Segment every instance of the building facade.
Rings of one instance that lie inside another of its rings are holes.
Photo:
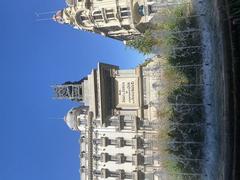
[[[145,72],[144,67],[140,66],[134,69],[122,70],[117,66],[107,64],[99,63],[97,69],[93,69],[88,76],[77,82],[67,82],[61,85],[54,86],[55,98],[68,99],[75,101],[80,102],[81,106],[70,110],[65,117],[65,121],[72,130],[80,132],[80,167],[81,180],[101,180],[106,179],[113,180],[117,179],[122,180],[122,179],[145,180],[143,179],[156,180],[160,178],[153,173],[162,166],[155,156],[155,151],[152,147],[152,143],[151,138],[157,135],[156,130],[152,128],[151,124],[154,123],[154,108],[151,107],[151,99],[155,98],[150,84],[155,80]]]
[[[152,6],[154,4],[153,0],[95,0],[66,0],[67,7],[62,10],[58,11],[54,16],[54,20],[62,24],[68,24],[72,26],[76,29],[97,33],[106,36],[116,39],[121,40],[130,40],[144,32],[148,26],[150,21],[154,14]]]

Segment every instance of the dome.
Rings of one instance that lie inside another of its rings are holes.
[[[65,0],[66,4],[69,6],[74,6],[76,4],[76,0]]]
[[[83,113],[83,110],[79,107],[77,108],[72,108],[72,109],[68,111],[67,115],[64,117],[64,121],[65,121],[69,128],[75,131],[79,130],[78,129],[78,123],[77,116],[78,116]]]

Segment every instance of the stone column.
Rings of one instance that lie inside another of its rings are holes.
[[[93,119],[93,112],[90,111],[88,114],[88,123],[87,121],[88,125],[87,129],[88,137],[88,178],[89,180],[93,180],[93,146],[92,142],[93,138],[93,127],[92,123]]]

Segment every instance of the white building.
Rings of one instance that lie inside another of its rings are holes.
[[[76,29],[93,32],[116,39],[121,40],[130,40],[139,35],[145,31],[149,24],[150,19],[153,17],[154,13],[152,6],[154,4],[153,0],[95,0],[66,0],[67,7],[64,9],[57,12],[54,16],[54,20],[62,24],[68,24],[72,26]]]
[[[126,179],[141,180],[145,179],[154,180],[159,178],[154,175],[154,171],[160,168],[160,164],[154,157],[154,151],[152,148],[152,143],[149,138],[157,134],[151,127],[154,111],[150,105],[151,98],[154,98],[149,84],[152,80],[148,74],[143,72],[143,67],[139,65],[136,69],[120,70],[118,66],[111,65],[107,64],[99,63],[97,69],[93,69],[89,75],[78,82],[67,82],[61,85],[54,86],[56,98],[65,98],[80,102],[82,104],[80,107],[71,109],[65,117],[65,121],[72,130],[80,131],[80,144],[81,180],[91,180],[96,179],[100,180],[107,179],[111,180],[120,179]]]

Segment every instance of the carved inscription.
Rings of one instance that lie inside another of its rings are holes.
[[[133,80],[129,81],[120,81],[118,85],[119,89],[118,90],[119,104],[134,104],[136,103],[135,92],[136,91],[135,88],[135,81]]]

